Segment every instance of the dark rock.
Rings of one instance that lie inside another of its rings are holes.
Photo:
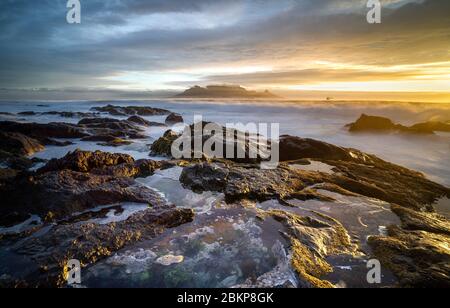
[[[387,118],[374,116],[370,116],[363,114],[356,122],[348,125],[347,126],[350,132],[376,132],[380,133],[395,132],[407,133],[416,134],[434,134],[435,131],[439,131],[450,132],[450,124],[442,122],[432,122],[420,123],[409,127],[398,124],[393,123],[393,121]]]
[[[121,120],[109,118],[85,118],[87,119],[83,119],[78,122],[78,125],[85,125],[100,124],[119,123],[121,122]]]
[[[94,169],[102,168],[111,166],[115,166],[126,163],[133,164],[134,160],[131,156],[124,154],[114,154],[97,151],[95,152],[91,152],[76,150],[76,151],[69,153],[64,157],[60,159],[53,159],[48,162],[47,165],[38,170],[38,173],[44,173],[52,171],[69,170],[88,173]]]
[[[0,168],[0,186],[4,185],[2,183],[6,181],[9,181],[15,178],[18,174],[19,173],[18,170],[14,169],[6,168]]]
[[[127,119],[128,123],[129,122],[143,126],[151,126],[151,122],[146,120],[141,117],[137,116],[132,116]]]
[[[101,146],[112,147],[118,147],[132,144],[134,142],[127,140],[125,140],[121,138],[115,138],[115,139],[110,141],[99,143],[97,144]]]
[[[107,129],[119,131],[124,131],[124,134],[129,131],[140,131],[141,129],[132,123],[115,119],[105,118],[90,118],[81,120],[78,124],[85,127],[92,129]]]
[[[307,172],[300,172],[284,167],[273,170],[263,170],[255,166],[243,166],[232,163],[227,164],[221,163],[201,163],[185,167],[180,178],[180,182],[186,187],[196,192],[211,191],[215,191],[224,193],[227,202],[233,202],[245,199],[264,201],[276,198],[283,202],[293,197],[307,199],[321,199],[320,194],[304,190],[309,186],[325,181],[321,175]]]
[[[184,121],[183,117],[179,114],[176,113],[172,113],[166,118],[165,123],[168,125],[172,125],[180,123],[184,123]]]
[[[169,130],[165,132],[163,136],[154,142],[151,146],[151,153],[155,155],[159,155],[163,156],[172,157],[172,150],[171,152],[172,143],[179,138],[179,135],[174,132],[175,131]]]
[[[402,228],[406,230],[417,231],[425,231],[433,233],[441,234],[450,236],[450,222],[443,217],[435,213],[418,212],[404,207],[393,205],[391,208],[394,213],[401,219],[402,223]]]
[[[416,124],[409,128],[415,131],[430,132],[428,131],[437,132],[450,132],[450,123],[439,122],[431,121],[432,122],[428,122]]]
[[[324,189],[332,186],[332,191],[345,191],[381,200],[417,210],[433,211],[432,204],[438,199],[444,196],[450,196],[450,189],[426,179],[422,174],[384,161],[374,156],[368,156],[365,162],[357,157],[364,157],[365,153],[357,153],[354,161],[332,160],[319,160],[336,168],[333,174],[310,171],[295,170],[283,164],[273,170],[261,170],[258,165],[241,165],[230,162],[222,163],[200,163],[184,168],[180,181],[187,187],[199,192],[206,191],[218,191],[224,193],[227,201],[231,202],[242,199],[250,199],[262,201],[275,198],[289,205],[289,199],[325,199],[314,190],[307,187],[318,184]]]
[[[282,135],[280,139],[279,147],[280,151],[280,161],[290,161],[308,158],[314,159],[347,160],[352,160],[353,158],[350,150],[323,142],[311,139],[305,139],[287,135]]]
[[[231,86],[211,85],[204,88],[199,86],[195,86],[191,88],[176,96],[178,98],[230,98],[253,99],[275,99],[280,97],[273,94],[267,90],[263,92],[250,91],[240,86]]]
[[[437,198],[448,195],[450,190],[425,178],[421,173],[387,162],[373,155],[367,154],[355,149],[339,147],[319,141],[288,136],[281,136],[280,141],[280,161],[288,161],[308,158],[319,161],[334,167],[335,173],[325,181],[331,183],[351,192],[416,209],[423,209],[432,210],[431,204],[435,202]]]
[[[185,138],[184,143],[190,145],[191,151],[189,156],[184,159],[194,159],[198,158],[209,159],[208,154],[204,152],[199,153],[195,153],[195,142],[201,143],[203,150],[206,143],[212,140],[216,141],[214,146],[221,146],[223,155],[228,154],[229,148],[233,149],[233,157],[227,158],[231,161],[242,163],[258,163],[264,160],[269,155],[270,147],[270,141],[267,145],[267,149],[263,150],[258,144],[258,139],[263,139],[256,135],[239,131],[235,129],[227,128],[221,126],[217,124],[206,122],[202,122],[191,125],[183,134],[178,135],[172,131],[168,131],[158,140],[152,145],[151,149],[153,154],[172,157],[172,143],[180,137]],[[215,132],[210,132],[206,131],[207,125],[215,126]],[[201,133],[196,133],[196,129],[201,130]],[[216,138],[221,136],[221,140]],[[222,136],[219,135],[222,131]],[[213,148],[212,150],[217,150]]]
[[[88,118],[80,121],[79,125],[92,135],[81,139],[84,141],[102,141],[99,145],[112,146],[116,146],[127,145],[133,143],[127,139],[144,139],[148,137],[141,133],[143,131],[142,127],[131,121],[125,120],[120,120],[108,118]]]
[[[60,116],[66,118],[93,118],[99,116],[99,114],[98,113],[94,113],[76,112],[66,112],[54,111],[50,111],[48,112],[44,112],[41,114],[46,115],[55,115]]]
[[[42,143],[47,144],[51,142],[51,138],[59,138],[63,139],[78,138],[82,138],[88,135],[80,128],[74,125],[63,123],[52,123],[46,124],[28,123],[6,122],[0,122],[0,131],[5,132],[9,132],[20,133],[29,137],[36,139]]]
[[[127,119],[128,123],[129,122],[143,126],[152,127],[165,127],[168,125],[161,123],[149,121],[138,116],[132,116]]]
[[[421,173],[393,164],[384,161],[370,154],[365,163],[354,161],[323,160],[324,163],[334,166],[336,172],[328,181],[342,188],[355,193],[369,197],[376,198],[391,203],[400,205],[417,210],[434,211],[431,205],[441,197],[450,195],[450,189],[427,179]]]
[[[70,170],[78,172],[90,173],[100,175],[123,177],[146,177],[152,175],[155,170],[167,164],[164,162],[158,162],[146,159],[135,161],[131,156],[124,154],[114,154],[97,151],[98,152],[91,152],[78,150],[68,154],[64,157],[60,159],[54,159],[50,161],[43,167],[38,170],[37,173],[44,173],[54,171]]]
[[[25,171],[32,167],[34,164],[43,162],[45,161],[37,158],[30,158],[24,155],[17,154],[3,151],[4,150],[0,150],[0,162],[6,166],[8,168],[18,171]]]
[[[0,217],[0,226],[3,227],[11,227],[18,224],[23,222],[30,218],[29,214],[20,213],[16,212],[11,212],[5,214]]]
[[[85,266],[93,264],[117,251],[138,241],[149,240],[159,235],[167,229],[192,221],[194,216],[193,210],[187,209],[177,209],[159,202],[151,204],[152,208],[133,215],[125,221],[103,225],[87,222],[71,224],[60,224],[52,228],[50,232],[38,238],[29,238],[19,242],[14,248],[15,253],[24,257],[28,256],[33,259],[33,265],[28,268],[24,279],[29,287],[62,287],[66,285],[64,274],[64,266],[71,259],[77,259]]]
[[[93,135],[95,136],[90,136],[82,138],[81,141],[92,142],[111,142],[117,139],[118,137],[111,135]]]
[[[398,214],[402,221],[402,227],[392,226],[388,227],[388,236],[373,236],[369,238],[369,243],[373,250],[376,257],[398,277],[401,287],[432,288],[450,288],[450,252],[448,248],[450,244],[450,223],[448,219],[434,214],[422,213],[396,207],[394,210]]]
[[[133,179],[113,176],[102,176],[66,170],[49,172],[29,177],[19,177],[14,181],[2,187],[0,194],[2,201],[1,214],[14,210],[20,213],[31,213],[39,215],[43,217],[49,212],[55,213],[55,217],[60,219],[75,212],[79,212],[88,209],[101,205],[107,205],[122,202],[129,202],[146,203],[154,197],[153,192],[148,189],[136,186]]]
[[[300,280],[300,287],[307,288],[333,288],[334,284],[322,278],[333,271],[333,267],[326,261],[328,257],[339,255],[354,256],[358,255],[358,247],[351,242],[350,236],[341,223],[331,217],[324,215],[320,215],[316,218],[300,216],[289,212],[277,210],[265,212],[263,216],[270,216],[284,225],[287,229],[287,236],[291,243],[292,257],[292,265],[299,276]]]
[[[19,112],[18,115],[25,116],[33,116],[37,115],[37,113],[33,111],[27,111],[23,112]]]
[[[165,115],[170,114],[170,111],[163,109],[148,107],[142,107],[130,106],[124,107],[109,105],[102,107],[95,107],[91,109],[99,112],[105,112],[115,116],[127,116],[135,115],[144,116],[148,116]]]
[[[8,132],[4,132],[0,131],[0,150],[11,153],[21,155],[31,155],[37,152],[44,150],[44,146],[37,140],[26,136],[20,133]]]

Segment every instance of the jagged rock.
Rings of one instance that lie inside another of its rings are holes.
[[[333,271],[332,267],[326,260],[327,256],[346,255],[353,256],[358,254],[358,247],[351,243],[351,239],[346,229],[336,220],[328,216],[316,213],[319,218],[304,217],[284,211],[277,210],[273,210],[265,213],[266,216],[270,216],[284,225],[287,229],[287,236],[291,242],[292,258],[292,265],[299,276],[301,287],[333,288],[333,284],[326,280],[323,280],[323,276]]]
[[[434,213],[428,213],[416,211],[399,206],[393,204],[392,211],[398,215],[402,222],[401,226],[392,226],[388,227],[388,236],[371,236],[368,241],[372,248],[376,257],[388,268],[396,275],[399,280],[400,285],[404,287],[450,287],[450,221],[444,217]]]
[[[132,116],[127,119],[128,123],[129,122],[143,126],[152,127],[166,127],[167,125],[163,123],[161,123],[149,121],[141,117],[137,116]]]
[[[152,153],[172,157],[172,143],[179,138],[186,144],[190,145],[191,151],[189,156],[184,159],[211,158],[208,153],[203,151],[208,141],[210,148],[214,143],[214,147],[209,150],[215,151],[221,144],[221,151],[224,156],[228,157],[229,160],[241,163],[257,163],[265,160],[269,156],[270,147],[270,143],[267,144],[267,148],[260,147],[258,141],[262,143],[262,137],[252,134],[243,132],[230,128],[226,128],[214,123],[206,122],[200,122],[190,126],[184,133],[178,135],[172,131],[168,131],[160,139],[156,141],[152,147]],[[196,154],[196,143],[202,144],[202,152]],[[229,152],[229,148],[233,149],[232,157]],[[214,130],[212,131],[207,131],[207,128]],[[197,130],[201,130],[201,133],[197,133]],[[208,128],[207,125],[213,125]]]
[[[169,130],[165,132],[163,136],[154,142],[151,147],[151,153],[155,155],[159,155],[163,156],[172,157],[172,150],[171,152],[172,143],[179,138],[179,135],[174,132],[175,131]]]
[[[128,131],[137,132],[143,130],[138,127],[133,123],[127,121],[123,121],[114,119],[104,118],[89,118],[81,120],[78,124],[82,126],[86,127],[90,129],[107,129],[117,131],[123,131],[122,135],[126,135]]]
[[[0,150],[0,162],[4,165],[3,167],[9,168],[13,170],[20,171],[25,171],[30,168],[35,164],[37,163],[41,163],[45,162],[45,160],[37,158],[30,158],[25,156],[7,152]]]
[[[142,107],[130,106],[124,107],[118,106],[109,105],[102,107],[95,107],[91,109],[99,112],[105,112],[115,116],[127,116],[135,115],[144,116],[148,116],[165,115],[170,114],[170,111],[164,109],[148,107]]]
[[[384,161],[371,154],[364,164],[357,161],[322,160],[322,162],[335,167],[335,172],[328,181],[342,188],[355,193],[369,197],[376,198],[391,203],[418,210],[433,211],[432,204],[442,197],[446,196],[450,196],[450,189],[427,179],[421,173],[393,164]]]
[[[305,139],[287,135],[281,136],[279,145],[280,149],[280,161],[292,161],[306,158],[317,159],[344,160],[352,160],[356,154],[352,154],[351,150],[340,147],[324,142],[311,139]]]
[[[20,133],[0,132],[0,150],[14,154],[21,155],[31,155],[37,152],[44,150],[44,146],[37,140],[26,136]]]
[[[120,120],[108,118],[87,118],[89,119],[84,119],[79,122],[79,126],[83,127],[90,135],[90,136],[83,138],[82,141],[98,141],[100,146],[111,146],[115,147],[124,145],[128,145],[133,142],[128,139],[142,139],[148,137],[142,134],[143,129],[137,124],[131,121],[125,120]]]
[[[85,266],[95,263],[121,249],[138,241],[149,240],[162,233],[166,229],[193,221],[194,214],[191,209],[179,209],[160,203],[153,203],[151,208],[133,215],[125,221],[103,225],[89,222],[83,222],[72,224],[60,224],[53,227],[51,231],[40,237],[26,239],[14,246],[14,250],[18,255],[32,258],[34,266],[28,269],[26,277],[21,278],[26,281],[28,286],[39,287],[61,287],[65,285],[64,272],[64,266],[70,259],[77,259]]]
[[[18,174],[18,170],[14,169],[6,168],[0,168],[0,186],[4,185],[1,183],[15,178]]]
[[[425,209],[432,212],[432,205],[438,198],[450,195],[450,189],[426,179],[424,175],[420,173],[385,161],[375,156],[354,149],[339,147],[320,141],[289,136],[281,136],[280,141],[280,161],[289,161],[303,159],[312,159],[334,167],[334,174],[327,176],[324,182],[336,185],[345,190],[362,195],[379,199],[388,202],[416,209]]]
[[[78,172],[89,173],[97,175],[102,175],[122,177],[147,177],[153,174],[155,170],[162,168],[171,167],[170,163],[143,159],[135,161],[132,157],[126,154],[113,154],[99,151],[93,152],[77,150],[76,151],[69,153],[64,157],[60,159],[53,159],[36,172],[40,174],[53,171],[70,170]]]
[[[51,139],[52,138],[70,139],[71,138],[82,138],[88,136],[82,129],[74,125],[69,124],[65,123],[51,123],[47,124],[29,123],[5,122],[0,122],[0,131],[7,132],[20,133],[28,137],[33,138],[44,144],[56,144],[58,143]]]
[[[83,119],[78,122],[78,125],[85,125],[89,126],[90,125],[101,124],[120,123],[121,121],[121,120],[109,118],[85,118],[87,119]]]
[[[66,118],[93,118],[99,116],[99,114],[97,113],[75,112],[71,112],[63,111],[65,112],[55,111],[51,111],[47,112],[44,112],[41,114],[46,115],[55,115],[60,116]]]
[[[355,123],[349,124],[347,126],[350,132],[396,132],[418,134],[434,134],[435,131],[439,131],[450,132],[450,124],[448,123],[431,121],[431,122],[420,123],[409,127],[400,124],[396,124],[391,120],[387,118],[374,116],[370,116],[363,114]]]
[[[165,123],[168,125],[172,125],[180,123],[184,123],[184,121],[183,117],[179,114],[176,113],[172,113],[166,118]]]
[[[412,210],[399,206],[393,205],[391,208],[394,213],[399,216],[402,222],[402,229],[414,231],[419,230],[450,236],[450,222],[445,218],[435,213],[420,212]]]
[[[145,187],[137,185],[133,178],[141,176],[145,177],[151,175],[157,169],[166,164],[149,160],[134,161],[133,157],[123,154],[114,154],[99,152],[92,152],[77,151],[67,154],[64,158],[51,160],[34,174],[26,175],[5,183],[0,188],[0,197],[2,201],[1,214],[12,210],[22,213],[31,213],[45,216],[48,212],[52,212],[60,218],[76,211],[80,211],[100,205],[105,205],[120,202],[127,202],[148,203],[155,198],[153,191]]]
[[[43,167],[38,170],[40,174],[53,171],[69,170],[86,173],[96,169],[119,165],[127,163],[132,164],[134,163],[134,159],[130,156],[126,154],[114,154],[102,152],[100,151],[92,152],[76,150],[76,151],[69,153],[64,157],[60,159],[52,159]]]
[[[1,214],[13,210],[23,213],[32,213],[37,214],[43,217],[49,212],[55,213],[56,217],[61,218],[72,213],[81,211],[101,205],[106,205],[121,202],[125,202],[148,203],[155,198],[153,191],[144,187],[136,185],[134,179],[123,177],[98,175],[67,170],[49,172],[33,176],[16,178],[13,182],[3,186],[0,191],[0,195],[2,199],[2,206],[0,210]]]
[[[215,191],[224,193],[227,202],[232,202],[244,199],[249,199],[263,201],[276,198],[283,202],[290,198],[296,198],[305,200],[310,199],[322,199],[321,195],[305,189],[309,186],[323,182],[323,177],[319,174],[292,170],[287,167],[282,167],[272,170],[263,170],[255,166],[243,166],[231,163],[227,164],[223,163],[199,163],[185,168],[181,174],[180,181],[184,186],[196,192],[211,191]]]
[[[428,180],[421,174],[393,164],[388,163],[374,156],[367,156],[366,164],[360,163],[365,160],[356,157],[355,161],[331,160],[323,160],[324,163],[335,166],[336,172],[332,174],[310,171],[296,170],[282,164],[277,169],[269,170],[260,169],[258,165],[242,165],[231,162],[215,163],[206,162],[195,164],[184,168],[180,180],[183,185],[195,191],[216,191],[223,192],[228,202],[244,199],[250,199],[262,201],[275,198],[284,203],[291,199],[315,199],[326,200],[326,198],[317,193],[315,189],[307,188],[313,185],[320,184],[322,188],[332,187],[332,191],[345,191],[377,199],[415,209],[422,209],[428,211],[433,211],[432,204],[438,199],[444,196],[450,196],[450,189]],[[364,153],[358,155],[364,157]]]

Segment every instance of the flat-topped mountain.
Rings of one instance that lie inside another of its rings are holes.
[[[250,91],[240,86],[232,86],[214,85],[205,87],[195,86],[191,88],[176,96],[178,98],[238,98],[257,99],[261,99],[280,98],[275,95],[267,90],[263,92]]]

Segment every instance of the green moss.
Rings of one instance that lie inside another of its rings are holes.
[[[334,288],[334,285],[327,281],[319,278],[329,273],[333,272],[332,266],[325,261],[325,260],[311,252],[306,246],[302,244],[296,238],[291,238],[292,249],[293,253],[292,260],[292,265],[295,270],[302,280],[310,284],[310,286],[317,288]]]
[[[186,285],[190,282],[191,278],[191,275],[181,266],[176,266],[164,273],[164,282],[166,287],[171,288],[176,288],[184,286],[182,285]]]

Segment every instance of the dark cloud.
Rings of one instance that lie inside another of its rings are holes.
[[[404,0],[384,1],[383,21],[382,25],[370,25],[365,21],[366,1],[356,0],[259,0],[117,0],[113,1],[97,0],[82,1],[82,25],[69,25],[65,22],[66,0],[31,1],[27,0],[2,0],[0,4],[0,87],[12,88],[86,86],[112,86],[114,82],[103,78],[127,72],[164,73],[169,71],[204,65],[211,66],[236,63],[280,63],[287,67],[291,62],[294,67],[279,68],[272,74],[255,74],[224,76],[202,76],[204,80],[249,83],[270,83],[270,78],[291,82],[301,82],[312,79],[357,80],[372,78],[410,78],[409,72],[383,75],[365,71],[303,69],[295,67],[299,63],[318,60],[345,63],[384,66],[398,64],[412,64],[428,62],[448,61],[450,40],[450,0]]]

